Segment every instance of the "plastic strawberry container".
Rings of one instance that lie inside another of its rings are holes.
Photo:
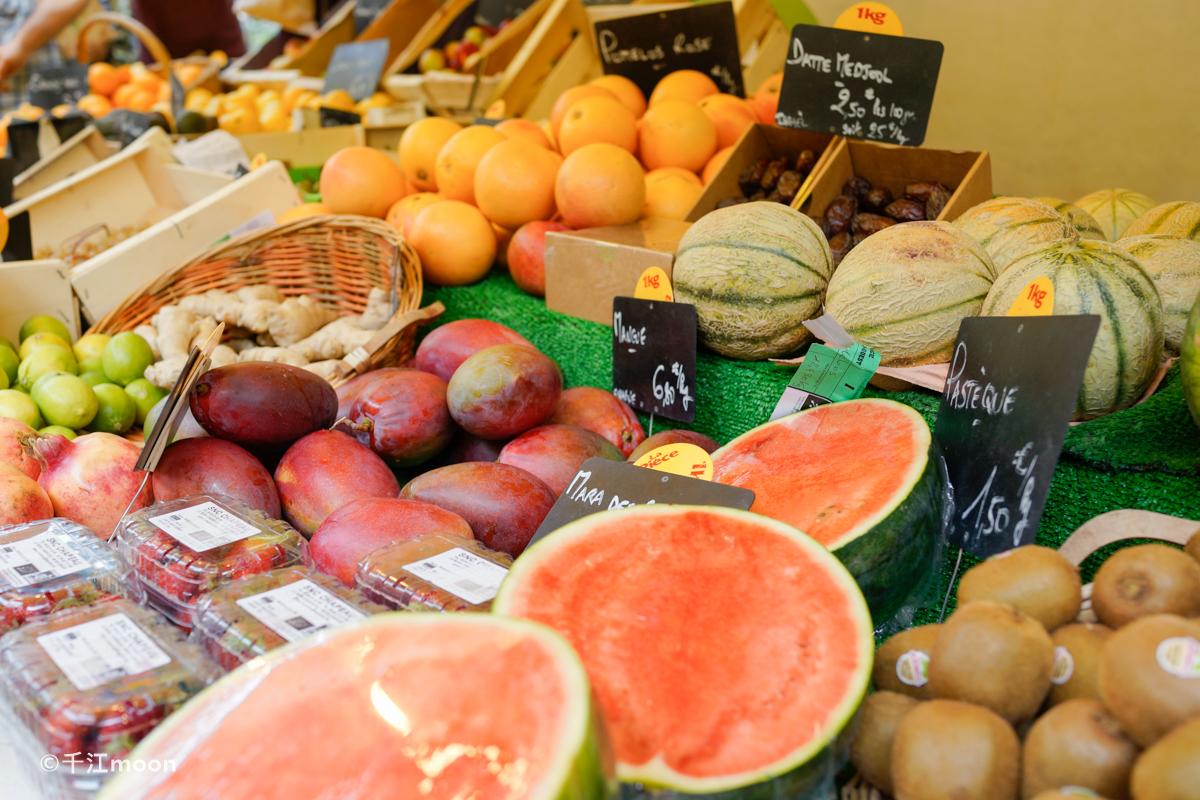
[[[117,547],[122,559],[132,568],[131,575],[148,603],[181,627],[190,630],[196,602],[205,595],[234,580],[301,563],[306,553],[306,544],[302,536],[285,522],[273,519],[235,499],[217,495],[195,495],[155,505],[132,514],[122,524],[118,534]]]
[[[360,620],[372,614],[387,612],[387,607],[371,601],[358,589],[347,587],[335,578],[304,567],[291,567],[240,579],[224,585],[202,597],[196,605],[191,641],[199,645],[226,670],[235,669],[242,664],[290,642],[299,641],[317,632]]]
[[[55,518],[0,528],[0,635],[20,627],[29,621],[66,608],[85,606],[131,596],[123,578],[125,570],[116,554],[103,544],[90,529],[66,519]]]
[[[491,550],[477,541],[437,533],[422,535],[375,550],[360,562],[356,575],[356,584],[369,599],[395,609],[418,611],[453,612],[462,611],[487,612],[513,560],[509,555]]]

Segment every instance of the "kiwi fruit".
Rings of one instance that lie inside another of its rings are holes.
[[[1175,614],[1186,617],[1200,615],[1200,563],[1178,549],[1162,544],[1145,544],[1123,549],[1110,556],[1096,572],[1092,594],[1092,607],[1099,620],[1110,627],[1116,629],[1138,618],[1154,614]]]
[[[1049,635],[1040,623],[1009,605],[990,601],[978,601],[959,607],[942,625],[931,655],[928,687],[935,698],[959,700],[980,705],[993,711],[1014,725],[1033,718],[1049,692],[1054,661],[1054,645]]]
[[[1199,530],[1190,537],[1184,548],[1185,552],[1198,562],[1200,562],[1200,530]]]
[[[892,780],[895,800],[1014,800],[1018,797],[1020,744],[1012,727],[998,715],[981,706],[950,700],[935,700],[918,704],[903,717],[895,736],[892,754]]]
[[[1097,681],[1097,667],[1104,644],[1113,631],[1101,623],[1076,623],[1058,628],[1050,635],[1055,648],[1055,661],[1049,700],[1052,705],[1074,698],[1101,699]]]
[[[1133,769],[1131,779],[1131,789],[1134,800],[1193,800],[1200,797],[1200,716],[1179,726],[1141,754]]]
[[[869,696],[862,704],[858,729],[850,751],[850,760],[863,778],[872,785],[888,794],[893,794],[891,759],[894,738],[901,720],[920,702],[906,695],[888,691],[879,691]]]
[[[990,558],[970,569],[962,577],[956,595],[959,606],[980,600],[989,600],[1008,604],[1038,621],[1050,632],[1078,617],[1082,603],[1081,580],[1077,568],[1057,551],[1046,547],[1031,545],[1014,549]]]
[[[1177,726],[1192,717],[1200,715],[1200,676],[1190,655],[1200,642],[1200,622],[1164,614],[1143,617],[1114,632],[1103,647],[1098,670],[1098,683],[1103,702],[1118,720],[1126,733],[1142,748],[1149,747]]]
[[[1113,800],[1127,800],[1129,776],[1139,749],[1122,731],[1117,720],[1099,701],[1077,697],[1057,705],[1036,720],[1025,739],[1022,760],[1022,797],[1029,800],[1038,793],[1065,786],[1078,786],[1090,789]]]
[[[928,624],[897,633],[880,646],[876,653],[872,673],[872,680],[876,690],[900,693],[921,700],[933,699],[928,688],[928,665],[930,656],[940,628],[939,624]]]
[[[1091,800],[1106,800],[1091,790],[1083,787],[1069,786],[1065,786],[1058,789],[1050,790],[1042,792],[1034,796],[1031,800],[1080,800],[1080,798],[1088,798]]]

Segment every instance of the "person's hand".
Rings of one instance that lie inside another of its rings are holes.
[[[0,45],[0,81],[6,81],[24,67],[28,59],[28,55],[16,41],[10,41]]]

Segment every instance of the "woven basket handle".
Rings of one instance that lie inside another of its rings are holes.
[[[146,26],[133,18],[122,14],[107,11],[93,14],[82,22],[78,34],[77,58],[80,63],[86,63],[86,48],[84,42],[87,31],[96,24],[109,23],[125,29],[134,34],[158,63],[149,69],[160,72],[164,78],[169,78],[171,56],[161,40]]]

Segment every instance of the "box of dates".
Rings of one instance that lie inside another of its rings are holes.
[[[475,540],[435,533],[420,535],[376,550],[360,561],[355,583],[369,599],[395,609],[415,611],[453,612],[463,611],[488,612],[513,560],[508,555],[491,550]]]

